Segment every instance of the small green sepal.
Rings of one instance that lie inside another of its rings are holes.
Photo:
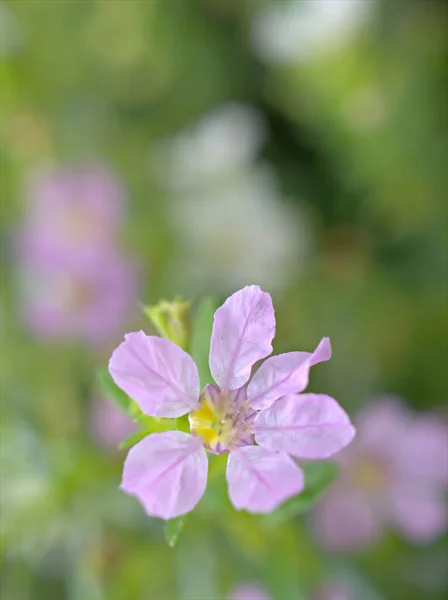
[[[177,299],[171,302],[164,300],[155,305],[145,306],[142,307],[144,313],[150,320],[159,335],[172,341],[185,350],[188,349],[191,328],[190,313],[191,303]]]
[[[180,534],[184,526],[186,518],[186,515],[182,515],[182,516],[169,520],[165,523],[164,528],[165,539],[170,547],[173,548],[176,544],[178,540]]]

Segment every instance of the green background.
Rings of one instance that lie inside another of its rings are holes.
[[[7,600],[152,600],[225,598],[232,586],[241,581],[258,580],[276,600],[307,599],[317,586],[334,575],[355,581],[356,599],[443,599],[447,591],[443,542],[414,548],[389,531],[376,547],[350,558],[326,553],[313,540],[305,514],[275,527],[260,518],[230,510],[223,476],[187,522],[174,550],[166,545],[161,522],[147,518],[138,504],[118,490],[123,454],[106,452],[95,440],[89,420],[97,367],[105,364],[115,345],[93,352],[73,344],[44,343],[29,336],[17,310],[14,256],[15,233],[23,213],[23,185],[29,172],[51,161],[69,166],[103,161],[121,177],[128,189],[128,215],[122,229],[122,248],[137,257],[144,272],[140,299],[147,304],[180,295],[196,302],[206,292],[221,300],[240,286],[229,277],[221,282],[219,272],[193,282],[184,271],[186,246],[175,226],[176,192],[161,182],[152,164],[163,140],[169,140],[221,105],[232,101],[256,108],[265,119],[267,135],[254,162],[271,164],[279,183],[278,209],[293,210],[297,235],[308,235],[306,256],[293,255],[281,286],[263,285],[273,296],[278,323],[274,351],[311,350],[325,334],[333,341],[333,359],[313,373],[310,389],[333,394],[352,415],[374,394],[393,393],[404,397],[409,406],[425,412],[442,406],[448,395],[447,361],[448,165],[447,90],[448,10],[445,2],[349,0],[349,4],[368,4],[372,12],[359,28],[332,43],[337,24],[324,33],[314,51],[299,59],[291,52],[284,60],[265,55],[254,42],[254,31],[265,8],[293,3],[242,0],[76,1],[14,1],[1,3],[1,328],[1,478],[1,598]],[[225,222],[222,245],[232,250],[232,221]],[[150,328],[136,306],[129,326]],[[239,255],[229,254],[235,265],[245,257],[244,237]],[[195,222],[199,242],[206,223]],[[259,254],[264,257],[264,240],[259,238]],[[211,251],[204,242],[203,257]]]

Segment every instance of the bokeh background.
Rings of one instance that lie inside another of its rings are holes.
[[[409,537],[389,521],[359,548],[327,547],[316,532],[320,508],[272,527],[257,517],[230,510],[224,499],[205,500],[189,519],[174,550],[166,545],[160,521],[147,518],[139,504],[118,490],[124,453],[115,448],[133,427],[102,398],[94,378],[126,331],[151,328],[139,305],[180,297],[197,302],[205,293],[221,300],[237,289],[254,282],[273,295],[277,319],[276,352],[313,349],[324,334],[332,337],[333,360],[315,369],[310,389],[331,394],[354,416],[392,394],[415,422],[446,428],[448,324],[447,306],[448,239],[447,4],[441,1],[323,0],[302,1],[264,0],[19,0],[0,3],[1,45],[1,564],[1,598],[7,600],[196,600],[229,599],[241,583],[257,584],[274,600],[443,600],[448,592],[442,516],[427,535]],[[447,451],[446,437],[424,464],[422,477]],[[410,460],[429,447],[432,433],[408,451]]]

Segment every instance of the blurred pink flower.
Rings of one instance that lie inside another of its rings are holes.
[[[384,398],[378,400],[360,412],[356,424],[358,432],[356,442],[339,457],[342,469],[340,476],[315,510],[315,523],[319,537],[330,549],[342,551],[353,551],[367,547],[379,537],[385,525],[393,525],[411,542],[421,543],[430,542],[445,531],[447,520],[445,501],[447,485],[447,465],[448,447],[447,426],[433,415],[412,413],[398,399]]]
[[[151,434],[131,449],[125,462],[121,489],[137,497],[149,515],[169,519],[191,511],[203,495],[207,483],[208,462],[205,449],[215,453],[229,453],[227,476],[230,500],[237,510],[245,509],[254,513],[269,513],[288,498],[301,492],[304,485],[303,473],[290,456],[312,459],[327,458],[348,444],[354,436],[354,429],[347,415],[334,399],[326,395],[300,394],[307,386],[311,366],[330,359],[331,347],[328,338],[324,338],[313,353],[293,352],[272,357],[266,360],[248,383],[253,365],[270,354],[275,333],[275,318],[271,297],[257,286],[248,286],[232,295],[215,313],[209,359],[210,369],[217,385],[206,385],[201,394],[197,367],[191,357],[170,340],[146,335],[141,331],[127,334],[124,341],[114,352],[109,364],[110,372],[116,384],[135,400],[146,414],[156,417],[179,417],[188,413],[192,435],[179,431]]]
[[[270,595],[262,588],[258,584],[252,583],[243,583],[234,588],[231,593],[228,600],[272,600]]]
[[[120,443],[137,431],[137,425],[132,421],[117,407],[109,401],[103,398],[96,398],[92,403],[91,424],[92,434],[105,449],[111,451],[116,451]]]
[[[59,169],[39,172],[30,177],[27,187],[25,219],[19,235],[19,251],[26,262],[37,261],[55,263],[60,260],[65,264],[87,262],[98,253],[103,254],[106,247],[115,243],[118,230],[123,220],[125,204],[124,188],[114,174],[102,167],[92,168],[75,171]]]
[[[353,595],[345,584],[341,583],[330,583],[327,584],[312,595],[311,600],[357,600]]]
[[[30,178],[28,185],[26,212],[17,238],[17,269],[20,279],[20,304],[26,325],[33,335],[43,338],[56,338],[82,342],[92,345],[109,341],[124,324],[127,315],[137,302],[138,284],[137,268],[117,249],[117,239],[124,212],[124,191],[118,179],[105,168],[91,168],[77,171],[58,169],[46,172],[42,171]]]
[[[93,345],[109,341],[124,324],[127,316],[137,302],[138,284],[137,270],[127,259],[110,251],[106,254],[92,258],[90,262],[66,265],[60,260],[54,264],[50,261],[44,262],[39,261],[25,266],[21,269],[21,277],[20,304],[25,323],[33,335],[42,338],[78,341]]]

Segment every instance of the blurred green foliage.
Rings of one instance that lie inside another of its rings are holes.
[[[212,292],[221,302],[234,288],[230,283],[216,289],[214,278],[193,289],[185,283],[182,245],[172,220],[173,197],[150,167],[161,143],[194,124],[215,107],[231,100],[256,107],[266,121],[268,133],[258,159],[273,166],[287,207],[301,208],[312,242],[303,270],[297,255],[284,286],[273,292],[278,326],[274,352],[313,348],[323,335],[332,337],[333,359],[313,375],[310,388],[333,395],[353,413],[373,394],[395,392],[420,411],[439,409],[448,396],[446,361],[448,354],[448,180],[447,77],[448,13],[445,1],[367,2],[372,11],[364,24],[336,44],[319,46],[304,58],[270,59],[254,41],[257,24],[265,8],[289,4],[280,0],[38,1],[1,2],[1,284],[0,307],[2,338],[0,351],[1,383],[1,597],[10,600],[223,599],[237,582],[251,580],[261,582],[276,600],[307,598],[323,581],[334,576],[353,579],[359,598],[443,599],[448,591],[442,541],[426,547],[412,547],[391,533],[370,551],[348,559],[323,552],[314,542],[301,507],[284,522],[234,511],[227,498],[221,456],[209,468],[213,481],[195,513],[190,515],[174,550],[166,544],[162,523],[148,518],[136,501],[118,491],[123,454],[103,449],[92,429],[91,404],[100,393],[94,373],[106,363],[115,345],[94,352],[71,344],[46,343],[29,336],[18,309],[14,244],[23,209],[24,182],[29,172],[49,163],[73,165],[102,161],[119,174],[128,189],[128,217],[122,231],[122,244],[139,258],[143,275],[142,304],[181,295],[195,301]],[[198,327],[209,328],[213,305],[204,301],[197,312]],[[137,306],[129,319],[129,330],[152,328]],[[203,339],[192,339],[192,354],[204,354]],[[201,377],[208,381],[207,364],[201,360]],[[171,525],[168,539],[176,537],[178,524]],[[201,222],[196,222],[196,238],[201,239]],[[244,249],[238,250],[236,264],[244,259]]]

